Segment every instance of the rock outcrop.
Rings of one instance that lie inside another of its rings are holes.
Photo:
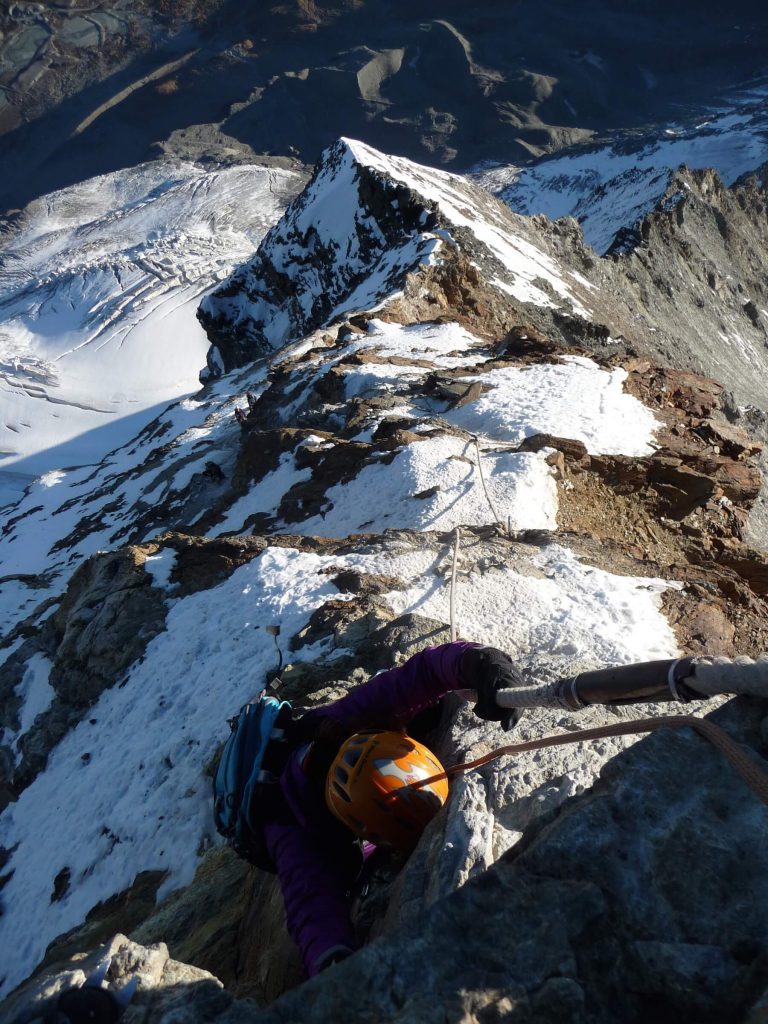
[[[479,1024],[496,1020],[601,1022],[694,1019],[706,1022],[759,1022],[768,973],[766,807],[723,763],[720,753],[690,732],[662,731],[609,761],[596,788],[536,814],[524,839],[486,869],[479,860],[458,889],[450,852],[463,829],[480,836],[487,827],[520,829],[520,772],[515,763],[500,764],[462,782],[451,813],[440,816],[389,894],[388,933],[349,960],[259,1012],[252,1002],[233,1002],[204,971],[175,964],[162,945],[139,948],[117,935],[105,952],[116,952],[114,979],[118,987],[137,972],[141,987],[125,1020],[150,1018],[159,1024],[178,1019],[236,1024],[375,1019],[386,1022],[461,1020]],[[735,701],[714,714],[712,719],[766,755],[762,705]],[[16,997],[15,1007],[39,998],[86,973],[95,955],[75,973],[60,966],[54,981],[36,981]]]

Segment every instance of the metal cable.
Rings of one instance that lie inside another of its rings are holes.
[[[475,435],[473,438],[477,455],[477,465],[483,490],[490,509],[496,524],[505,527],[497,512],[490,497],[485,481],[482,464],[482,455],[480,450],[478,437]]]

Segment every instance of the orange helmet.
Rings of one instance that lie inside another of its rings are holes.
[[[423,830],[447,799],[448,783],[446,777],[419,789],[407,788],[410,784],[443,772],[444,768],[428,748],[401,732],[372,730],[356,733],[342,745],[329,771],[326,786],[326,801],[330,811],[359,837],[370,842],[410,851],[416,844]]]

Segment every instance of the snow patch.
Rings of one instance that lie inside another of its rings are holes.
[[[209,342],[195,315],[200,298],[238,262],[244,260],[278,217],[301,180],[294,173],[250,166],[207,172],[192,164],[159,161],[93,179],[52,194],[32,204],[20,233],[3,248],[5,276],[0,286],[0,470],[12,469],[28,479],[72,465],[95,462],[126,441],[173,399],[197,389]],[[9,499],[18,496],[12,478],[1,481]]]
[[[38,652],[28,659],[25,672],[15,694],[23,702],[20,711],[20,722],[14,745],[18,762],[19,752],[19,742],[22,736],[28,732],[37,717],[49,708],[56,695],[55,691],[49,682],[50,673],[53,666],[49,658]]]
[[[170,581],[176,562],[176,551],[171,548],[161,548],[156,554],[147,556],[143,566],[152,578],[153,585],[161,589],[169,590],[173,586]]]
[[[226,736],[226,716],[252,697],[275,666],[275,647],[263,626],[277,624],[284,649],[325,599],[344,599],[329,580],[328,569],[390,574],[408,581],[406,590],[386,595],[395,613],[417,612],[449,622],[448,591],[430,550],[404,554],[324,556],[270,547],[216,588],[179,599],[168,611],[167,630],[150,641],[143,659],[128,672],[124,685],[105,691],[85,719],[66,735],[50,755],[47,768],[0,817],[0,843],[13,851],[7,866],[10,876],[3,890],[4,913],[0,919],[0,942],[6,951],[4,991],[9,991],[34,969],[52,938],[78,925],[96,903],[128,888],[142,870],[168,870],[159,897],[192,880],[197,864],[197,851],[215,841],[209,799],[210,783],[201,770]],[[605,665],[676,655],[674,635],[659,610],[664,581],[615,576],[580,564],[568,551],[552,545],[533,555],[538,575],[519,574],[507,566],[462,579],[459,609],[462,636],[508,649],[512,655],[543,646],[571,662],[574,657]],[[66,867],[72,886],[58,901],[50,901],[55,877]],[[56,829],[40,830],[40,821],[56,820]],[[103,784],[119,778],[120,786]]]
[[[386,529],[446,530],[462,525],[491,523],[494,519],[480,482],[474,445],[451,436],[442,436],[407,445],[390,464],[381,463],[365,466],[352,481],[330,488],[326,493],[327,505],[324,512],[291,527],[293,532],[328,537],[340,537],[359,532],[379,533]],[[491,500],[504,524],[510,523],[513,529],[556,530],[557,494],[554,479],[542,453],[491,452],[483,453],[483,470]]]
[[[632,396],[624,393],[622,386],[628,374],[623,370],[604,371],[585,357],[564,357],[564,364],[539,364],[524,368],[500,368],[472,378],[490,386],[491,390],[469,404],[445,414],[447,420],[472,432],[507,441],[518,442],[536,433],[546,433],[582,441],[591,453],[635,455],[647,455],[653,452],[653,433],[660,425],[650,410]]]
[[[709,119],[694,125],[654,130],[635,142],[623,142],[601,147],[581,147],[564,155],[544,157],[524,169],[514,165],[479,170],[472,178],[501,197],[515,212],[525,215],[544,214],[552,220],[571,215],[580,221],[586,241],[602,254],[608,249],[620,228],[633,226],[653,209],[665,193],[675,171],[683,165],[693,169],[714,168],[727,185],[765,162],[768,140],[768,115],[765,103],[765,88],[754,94],[734,97],[728,110],[721,110]],[[656,84],[647,81],[649,89]]]

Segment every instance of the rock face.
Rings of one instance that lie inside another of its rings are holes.
[[[360,955],[252,1018],[262,1022],[334,1019],[353,1022],[373,1014],[381,1021],[464,1019],[468,1021],[507,1020],[642,1021],[650,1016],[669,1022],[682,1016],[711,1021],[743,1021],[766,984],[765,873],[768,846],[758,837],[766,827],[766,809],[740,780],[730,776],[725,786],[719,753],[689,733],[659,734],[612,760],[595,791],[573,799],[547,824],[540,823],[491,869],[469,880],[459,891],[440,899],[429,869],[444,864],[452,823],[442,820],[430,838],[436,859],[428,866],[408,865],[398,890],[410,896],[405,928],[367,947]],[[757,744],[763,709],[757,705],[731,705],[713,717]],[[479,786],[491,798],[515,779],[515,762],[494,770]],[[477,788],[464,799],[468,822],[484,806]],[[251,1019],[232,1007],[227,1020]],[[700,871],[712,882],[702,887]]]
[[[637,228],[638,243],[627,256],[618,256],[613,263],[616,289],[626,304],[626,314],[609,324],[645,317],[644,352],[658,360],[716,378],[734,393],[738,405],[766,406],[766,396],[761,382],[768,340],[768,320],[761,311],[768,306],[768,290],[760,268],[768,239],[767,200],[765,171],[758,171],[727,189],[715,172],[681,172],[667,192],[668,199]]]
[[[640,239],[639,226],[652,210],[672,211],[691,183],[686,174],[681,177],[680,168],[713,169],[729,187],[745,174],[753,172],[765,158],[764,136],[768,122],[768,82],[755,81],[751,90],[734,92],[717,112],[703,121],[695,115],[678,120],[674,129],[660,132],[658,127],[622,134],[617,138],[583,145],[538,159],[524,167],[498,165],[478,170],[473,176],[505,200],[515,212],[527,215],[544,214],[554,220],[567,216],[578,220],[590,245],[601,255],[607,252],[625,253],[635,247]]]
[[[760,310],[768,307],[761,267],[766,244],[765,185],[759,171],[727,189],[714,172],[679,172],[656,211],[639,225],[631,252],[598,261],[574,221],[518,217],[470,182],[387,157],[357,142],[341,140],[322,156],[311,183],[261,245],[254,260],[243,266],[203,302],[199,315],[213,345],[208,361],[210,373],[218,373],[309,331],[330,325],[371,300],[371,295],[407,290],[408,273],[418,272],[420,288],[431,273],[445,279],[442,301],[453,309],[462,301],[487,321],[493,306],[507,331],[522,320],[560,343],[605,352],[616,347],[680,369],[717,378],[735,397],[734,406],[768,406],[764,384],[768,327]],[[461,269],[462,289],[449,286],[457,249],[479,273],[481,295],[471,296],[471,271]]]
[[[44,767],[50,750],[86,713],[105,689],[116,684],[127,667],[140,657],[150,639],[164,628],[164,605],[159,592],[151,587],[151,576],[143,568],[147,551],[124,549],[120,552],[94,556],[82,565],[72,579],[66,596],[39,634],[28,641],[5,665],[1,683],[6,713],[14,711],[13,693],[21,680],[30,657],[48,654],[52,661],[48,680],[53,692],[50,706],[39,714],[19,739],[20,763],[7,775],[0,776],[2,788],[18,795]],[[10,715],[5,726],[13,728],[13,719]]]
[[[7,1014],[3,1020],[25,1019],[50,1009],[57,995],[71,986],[80,987],[106,959],[110,964],[106,982],[112,990],[119,992],[134,978],[138,979],[138,989],[122,1019],[127,1022],[184,1020],[192,1023],[215,1020],[225,1012],[233,1000],[222,988],[221,983],[209,973],[171,959],[164,943],[143,947],[117,933],[106,945],[98,947],[89,955],[72,957],[65,969],[48,973],[20,991],[6,1006]]]
[[[226,162],[261,159],[312,163],[319,151],[345,132],[380,148],[426,162],[463,168],[501,155],[518,163],[606,131],[680,120],[681,107],[709,116],[719,94],[764,71],[765,16],[759,5],[743,0],[734,8],[710,11],[700,24],[690,15],[695,5],[649,2],[640,9],[602,0],[575,14],[555,0],[521,2],[508,9],[487,1],[475,4],[341,0],[236,6],[216,0],[176,0],[159,4],[98,0],[89,6],[6,4],[0,14],[0,132],[8,132],[7,158],[0,173],[0,208],[18,208],[30,199],[83,178],[139,162],[153,146],[186,159]],[[684,54],[670,44],[683,34],[687,42]]]

